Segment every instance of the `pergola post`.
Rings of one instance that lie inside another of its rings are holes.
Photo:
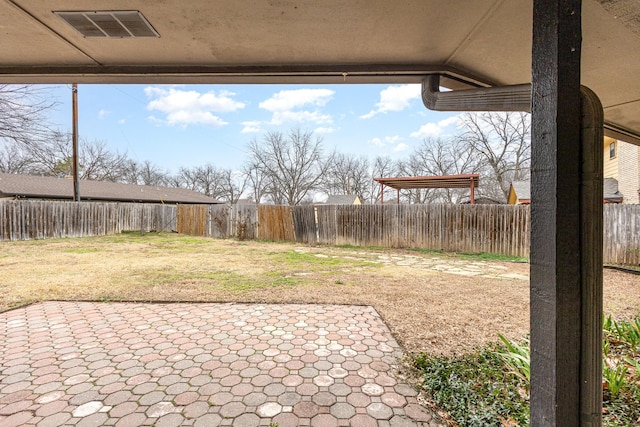
[[[602,217],[602,109],[592,92],[585,91],[585,111],[581,111],[580,67],[581,61],[581,0],[534,0],[533,20],[532,84],[531,291],[531,426],[600,426],[601,419]],[[595,119],[595,124],[582,123],[581,112]]]
[[[472,178],[470,178],[470,204],[473,205],[475,204],[475,192],[474,179]]]

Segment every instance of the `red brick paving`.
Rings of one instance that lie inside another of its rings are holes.
[[[399,347],[378,315],[371,307],[355,306],[218,304],[169,304],[44,302],[0,314],[0,376],[0,426],[116,425],[199,426],[227,425],[240,426],[268,426],[272,421],[280,426],[360,426],[439,425],[431,414],[417,404],[415,390],[393,377],[392,366],[401,354]]]

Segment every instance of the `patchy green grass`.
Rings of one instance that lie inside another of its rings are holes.
[[[96,248],[75,248],[71,249],[67,249],[63,252],[68,253],[80,254],[97,252],[100,251]]]
[[[529,262],[528,258],[483,252],[447,252],[441,249],[415,248],[407,248],[407,250],[424,254],[435,254],[471,260],[493,261],[516,262]]]

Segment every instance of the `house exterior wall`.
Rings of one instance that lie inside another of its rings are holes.
[[[616,140],[611,138],[606,137],[603,146],[603,178],[613,178],[619,181],[619,170],[618,165],[619,151],[618,153],[619,144]],[[616,156],[612,158],[610,156],[610,144],[615,142],[616,146]]]
[[[624,195],[623,203],[628,204],[638,204],[640,201],[638,195],[640,173],[638,166],[638,146],[624,142],[618,141],[618,183],[618,189]]]
[[[638,146],[622,141],[617,141],[611,138],[605,137],[603,148],[603,158],[604,162],[603,173],[603,178],[615,178],[618,182],[618,189],[623,195],[623,203],[628,204],[636,204],[640,203],[638,192],[640,188],[640,151]],[[616,152],[613,158],[610,157],[610,143],[616,143]]]

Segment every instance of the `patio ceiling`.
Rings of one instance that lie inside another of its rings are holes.
[[[530,82],[532,0],[406,0],[398,3],[385,0],[316,0],[217,0],[166,1],[146,0],[116,0],[99,2],[84,0],[4,0],[0,4],[0,83],[395,83],[420,82],[426,74],[437,73],[446,77],[441,84],[453,88],[475,85],[504,85]],[[605,108],[605,119],[612,126],[640,134],[640,5],[636,0],[584,0],[583,8],[582,82],[599,94]],[[108,37],[86,38],[54,12],[82,11],[91,12],[98,6],[105,11],[139,11],[160,37]]]

